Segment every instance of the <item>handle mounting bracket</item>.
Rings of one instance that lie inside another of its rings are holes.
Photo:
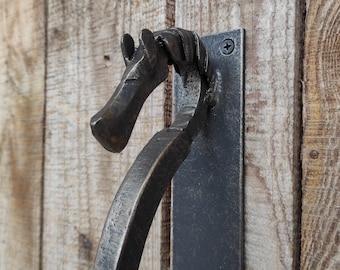
[[[208,52],[210,64],[213,70],[217,70],[219,84],[215,93],[216,104],[210,111],[205,125],[195,138],[192,144],[190,153],[175,175],[173,185],[173,270],[192,269],[243,269],[243,263],[243,109],[244,67],[244,29],[239,29],[232,31],[200,38]],[[182,81],[176,73],[175,78],[174,97],[175,111],[183,105],[187,96],[183,91]]]

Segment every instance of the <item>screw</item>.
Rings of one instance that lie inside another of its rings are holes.
[[[315,150],[312,150],[310,153],[310,157],[313,159],[317,159],[319,156],[319,152]]]
[[[221,52],[225,55],[228,55],[232,53],[235,47],[234,43],[232,39],[225,39],[222,44]]]

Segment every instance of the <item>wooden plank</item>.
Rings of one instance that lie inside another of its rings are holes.
[[[169,187],[165,193],[162,200],[161,205],[161,223],[162,221],[161,230],[161,270],[167,270],[171,269],[171,261],[172,257],[171,246],[172,215],[172,183]],[[164,84],[164,123],[166,127],[170,126],[173,120],[172,118],[173,110],[173,98],[172,94],[173,82],[173,68],[169,68],[169,72],[168,77]],[[166,0],[166,28],[170,28],[175,26],[175,0]]]
[[[336,0],[322,0],[312,1],[308,0],[307,4],[304,61],[304,86],[303,97],[304,101],[303,124],[304,131],[303,142],[303,182],[302,190],[303,194],[302,209],[302,236],[301,269],[340,269],[340,182],[339,178],[340,172],[339,148],[340,142],[340,98],[339,94],[340,76],[340,2]]]
[[[98,243],[107,213],[117,189],[134,159],[141,149],[153,134],[164,126],[163,114],[164,94],[163,85],[150,96],[142,110],[127,148],[120,154],[112,154],[103,149],[94,139],[89,128],[89,120],[106,102],[119,82],[124,69],[123,59],[120,52],[120,37],[127,31],[136,39],[141,28],[159,30],[167,27],[166,0],[132,1],[50,1],[48,9],[47,95],[45,185],[44,208],[43,269],[92,269]],[[140,269],[160,269],[161,235],[161,215],[157,214],[146,244]]]
[[[256,0],[250,1],[192,0],[176,2],[176,26],[193,30],[200,34],[209,34],[243,27],[246,31],[245,110],[245,263],[246,269],[292,269],[297,266],[299,250],[297,243],[299,220],[297,205],[299,197],[299,148],[300,120],[299,103],[300,49],[299,44],[301,19],[299,1],[271,1]]]
[[[0,98],[1,102],[0,109],[0,269],[39,269],[40,239],[40,226],[43,152],[44,87],[44,74],[45,70],[44,59],[45,50],[44,25],[44,1],[34,1],[2,0],[0,4]]]

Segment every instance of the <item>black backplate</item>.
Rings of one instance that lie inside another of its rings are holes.
[[[192,145],[191,152],[176,174],[173,184],[173,270],[243,269],[243,111],[244,71],[244,30],[240,29],[229,32],[203,37],[202,40],[208,52],[211,65],[220,72],[220,90],[217,94],[217,104],[209,113],[207,124],[201,131]],[[176,111],[182,102],[180,77],[175,75],[175,85],[174,102]],[[230,52],[229,43],[234,43],[234,50]]]

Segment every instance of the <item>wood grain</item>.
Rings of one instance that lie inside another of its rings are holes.
[[[302,21],[299,1],[263,1],[259,0],[247,1],[231,1],[215,0],[209,1],[191,0],[191,1],[176,1],[176,26],[193,30],[200,34],[209,34],[243,27],[246,31],[245,110],[245,258],[245,265],[247,269],[292,269],[297,267],[299,251],[298,243],[299,215],[298,211],[299,191],[299,181],[300,115],[300,53],[302,32],[300,28]]]
[[[50,1],[48,8],[48,34],[47,70],[46,139],[44,212],[43,269],[92,269],[98,243],[107,213],[118,187],[136,156],[153,134],[164,126],[163,106],[165,97],[163,87],[159,87],[147,100],[138,119],[128,146],[121,154],[112,154],[103,149],[95,140],[91,134],[89,126],[89,118],[105,104],[118,84],[124,70],[123,59],[120,52],[120,38],[126,31],[136,39],[140,30],[145,27],[156,31],[167,27],[166,2],[153,0],[147,1]],[[161,255],[161,215],[157,213],[144,251],[140,269],[160,269]]]
[[[0,109],[0,269],[39,269],[40,239],[41,226],[40,226],[42,179],[43,149],[44,90],[44,74],[45,70],[44,59],[45,50],[44,23],[44,1],[22,1],[0,1],[0,98],[1,102]]]
[[[304,60],[304,86],[303,97],[304,101],[303,122],[304,133],[303,140],[303,178],[302,233],[301,269],[340,269],[340,161],[339,157],[340,135],[340,36],[340,1],[316,0],[318,1],[307,1],[306,26]]]
[[[172,252],[171,247],[172,212],[172,183],[168,188],[163,197],[161,204],[161,220],[162,224],[161,233],[161,270],[167,270],[171,269]],[[164,84],[164,123],[165,127],[169,127],[173,121],[172,117],[173,111],[172,109],[173,105],[173,95],[172,91],[173,85],[173,68],[169,68],[169,72],[168,77]],[[175,26],[175,7],[176,5],[175,0],[166,0],[166,28],[170,28]]]

